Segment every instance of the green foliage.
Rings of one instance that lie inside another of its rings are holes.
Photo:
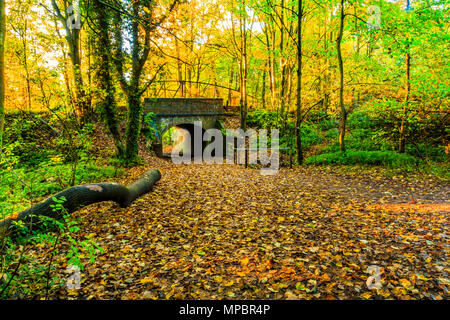
[[[399,119],[395,116],[396,112],[400,112],[402,106],[397,101],[388,100],[377,103],[373,102],[363,111],[359,110],[352,112],[348,118],[348,131],[346,137],[346,148],[350,151],[392,151],[396,150],[398,143],[398,130],[397,130]],[[426,124],[422,121],[414,121],[410,119],[407,122],[408,131],[407,135],[408,143],[406,147],[406,153],[415,157],[428,161],[447,162],[449,158],[445,151],[445,145],[439,141],[445,140],[444,128],[440,127],[432,127]],[[320,153],[334,153],[339,151],[338,136],[338,129],[331,129],[323,133],[324,137],[331,142],[322,149]]]
[[[92,124],[85,124],[81,130],[68,116],[60,115],[59,122],[64,129],[59,137],[47,123],[52,122],[47,117],[45,122],[40,121],[36,115],[25,116],[21,114],[9,114],[7,121],[8,128],[0,164],[0,218],[25,209],[43,198],[73,185],[108,179],[124,172],[113,167],[99,166],[93,158],[92,139],[94,128]],[[73,219],[62,210],[64,199],[56,199],[58,203],[52,208],[63,213],[63,220],[57,220],[46,217],[40,217],[32,230],[22,221],[14,222],[17,232],[11,237],[1,239],[0,248],[2,259],[0,263],[0,298],[42,298],[45,293],[61,286],[64,282],[54,274],[56,267],[54,260],[38,259],[27,253],[30,247],[48,246],[51,257],[64,253],[69,264],[76,265],[82,269],[84,262],[82,257],[86,256],[92,260],[100,249],[91,238],[81,238],[78,234],[80,221]],[[70,245],[63,251],[57,246],[63,238]]]
[[[48,163],[52,163],[53,158],[66,163],[80,161],[86,161],[90,158],[93,132],[93,125],[88,123],[81,129],[76,128],[69,118],[60,120],[65,123],[66,130],[60,136],[56,136],[51,130],[49,126],[39,121],[40,115],[31,115],[27,116],[18,114],[9,114],[7,121],[7,125],[8,129],[5,134],[4,153],[9,161],[0,160],[0,169],[4,169],[10,167],[22,167],[33,168],[41,166]]]
[[[344,164],[349,165],[361,164],[368,165],[382,165],[392,167],[409,167],[417,165],[420,161],[412,156],[389,151],[347,151],[345,152],[326,153],[309,157],[305,160],[305,164],[316,165]]]
[[[31,167],[36,166],[45,161],[51,155],[49,139],[50,134],[42,124],[37,119],[17,114],[7,115],[6,124],[7,129],[4,134],[4,153],[9,156],[10,162],[14,164],[19,163],[23,166],[27,166]],[[0,162],[0,168],[6,164]]]
[[[0,217],[5,216],[29,206],[29,199],[34,198],[41,198],[60,191],[70,186],[72,178],[71,164],[55,163],[47,163],[38,168],[32,169],[28,168],[8,169],[0,170]],[[117,169],[111,166],[105,167],[98,166],[93,162],[84,163],[76,170],[74,182],[78,184],[93,182],[118,176],[123,173],[123,169]]]
[[[281,125],[277,112],[256,110],[248,114],[247,124],[251,127],[263,128],[267,129],[278,128],[280,129],[280,148],[289,148],[295,145],[295,121],[290,119],[289,118],[284,126]],[[303,123],[301,127],[302,144],[302,148],[306,150],[315,145],[323,141],[322,137],[319,133],[318,125],[311,123]]]
[[[445,145],[433,145],[423,142],[419,142],[421,143],[410,144],[406,146],[406,153],[410,154],[421,159],[428,160],[445,163],[446,162],[448,163],[450,159],[449,156],[445,152]]]
[[[86,161],[89,159],[92,148],[92,137],[94,132],[93,125],[87,122],[80,131],[75,131],[69,135],[63,135],[55,139],[55,154],[60,155],[65,163],[80,161]]]
[[[2,272],[2,280],[0,280],[0,299],[22,299],[26,298],[33,299],[37,299],[39,294],[45,293],[47,287],[52,288],[62,286],[62,280],[54,274],[56,267],[54,264],[49,265],[36,260],[30,255],[25,252],[26,247],[24,242],[20,243],[15,242],[10,238],[5,238],[2,247],[2,259],[0,262]],[[43,236],[42,239],[49,243],[55,236]],[[48,278],[48,274],[53,274],[50,278]]]
[[[339,136],[339,130],[336,128],[332,128],[324,132],[324,138],[327,140],[337,140]]]
[[[279,126],[278,112],[272,111],[254,110],[256,111],[249,112],[247,116],[247,124],[249,127],[266,128],[264,129],[274,128],[278,128]]]
[[[323,131],[330,130],[336,128],[338,128],[338,122],[335,117],[335,116],[323,111],[317,111],[313,110],[308,113],[308,114],[306,118],[306,122],[309,123],[316,125],[319,130]]]
[[[321,143],[323,140],[322,136],[319,133],[319,129],[318,131],[317,126],[311,124],[305,123],[306,124],[302,124],[301,129],[302,147],[305,151],[314,145]]]
[[[150,112],[145,115],[143,125],[141,132],[143,133],[146,138],[152,142],[158,142],[158,138],[161,134],[159,129],[155,127],[155,119],[156,115],[154,113]]]
[[[98,253],[103,253],[103,249],[97,245],[91,236],[84,236],[83,240],[78,239],[74,236],[80,231],[79,223],[80,225],[81,220],[72,218],[67,212],[62,204],[67,200],[63,197],[58,199],[53,197],[53,201],[57,204],[51,206],[53,212],[63,213],[63,221],[48,217],[40,217],[45,220],[43,221],[46,230],[54,226],[56,226],[60,234],[60,238],[66,238],[70,244],[70,247],[65,255],[68,259],[67,264],[76,266],[83,270],[84,267],[82,263],[80,254],[85,251],[91,263],[95,262],[95,258]]]
[[[413,114],[407,120],[407,139],[406,154],[399,154],[395,153],[398,143],[398,125],[400,120],[398,116],[401,112],[403,107],[402,103],[392,99],[387,99],[378,101],[372,101],[362,109],[353,111],[348,117],[347,126],[346,145],[347,153],[341,153],[338,141],[339,133],[337,120],[331,115],[322,111],[311,111],[301,127],[302,145],[303,151],[309,150],[312,146],[317,145],[326,140],[327,144],[319,149],[319,155],[308,158],[305,164],[357,164],[380,165],[391,167],[400,167],[409,168],[416,165],[424,166],[419,159],[426,160],[430,167],[436,162],[448,163],[449,157],[445,152],[445,145],[439,141],[445,140],[445,129],[441,126],[430,126],[439,123],[433,114],[427,118],[433,118],[431,122],[425,121],[426,117],[413,119]],[[248,122],[249,126],[261,128],[281,128],[280,148],[292,147],[295,143],[295,122],[289,119],[284,126],[280,126],[276,112],[269,112],[257,110],[250,113]],[[432,170],[442,176],[441,166],[434,164],[436,170]],[[431,170],[423,167],[423,173]],[[434,136],[436,142],[431,144]]]
[[[66,282],[53,273],[58,268],[53,257],[61,254],[62,249],[58,246],[62,239],[69,243],[69,247],[65,249],[65,256],[66,264],[75,266],[83,271],[84,265],[83,257],[86,256],[91,263],[95,262],[96,256],[104,251],[89,235],[82,238],[78,235],[80,219],[74,219],[68,214],[63,205],[66,199],[62,197],[58,199],[53,197],[55,204],[51,206],[53,212],[62,213],[63,219],[59,220],[45,216],[39,216],[40,223],[38,228],[29,226],[22,223],[16,223],[20,228],[14,238],[9,237],[5,239],[1,249],[5,254],[0,264],[0,268],[3,272],[4,280],[0,285],[0,299],[17,298],[43,298],[51,290],[59,289]],[[48,262],[39,261],[30,257],[26,252],[26,247],[40,245],[49,248],[51,257]]]
[[[376,129],[377,125],[378,125],[377,121],[366,112],[360,111],[354,111],[348,116],[347,123],[348,127],[350,130],[355,129]]]
[[[171,127],[164,133],[162,138],[163,144],[164,145],[173,145],[174,141],[173,140],[173,135],[175,131],[175,128],[173,127]]]
[[[422,162],[419,167],[419,171],[448,181],[450,180],[450,170],[448,162],[444,163],[434,162]]]

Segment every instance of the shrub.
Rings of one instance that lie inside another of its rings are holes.
[[[305,164],[316,165],[324,165],[341,164],[352,165],[356,164],[375,165],[380,165],[394,167],[409,167],[417,165],[420,162],[415,157],[405,154],[401,154],[390,151],[347,151],[345,152],[338,152],[321,154],[309,157],[305,160]]]
[[[4,153],[13,158],[13,163],[21,163],[22,166],[36,166],[45,161],[50,153],[48,149],[51,145],[50,142],[51,138],[48,132],[44,130],[43,126],[38,122],[17,114],[13,114],[6,117],[6,126],[9,130],[5,130],[4,141]],[[0,167],[5,165],[0,163]]]
[[[266,128],[273,128],[278,127],[278,113],[274,111],[268,111],[256,110],[249,113],[248,112],[247,119],[247,125],[251,127]]]
[[[407,153],[419,158],[424,159],[440,162],[449,162],[449,156],[445,152],[445,145],[438,146],[440,145],[432,145],[428,143],[419,143],[417,144],[411,144],[406,146],[406,151]]]
[[[0,262],[0,269],[3,273],[0,283],[0,299],[16,298],[21,299],[33,299],[46,298],[49,292],[60,289],[64,285],[64,281],[53,272],[62,264],[56,260],[67,260],[67,265],[83,270],[87,258],[94,264],[97,255],[102,254],[104,250],[93,240],[92,235],[86,235],[82,238],[80,234],[80,220],[72,218],[64,209],[62,203],[67,200],[62,197],[55,200],[56,204],[52,205],[52,211],[63,213],[63,219],[57,219],[41,216],[39,225],[29,225],[21,221],[15,222],[16,232],[8,237],[0,239],[0,249],[4,255]],[[46,247],[51,259],[37,259],[31,254],[27,252],[28,246],[37,244]],[[65,251],[65,259],[61,255],[61,249]],[[52,259],[56,254],[59,258]],[[63,239],[65,243],[61,244]]]
[[[350,131],[350,133],[346,135],[346,148],[348,149],[370,151],[388,151],[393,149],[394,147],[390,142],[380,137],[379,132],[375,131],[372,129],[366,129],[358,128]]]
[[[312,124],[316,125],[317,129],[321,130],[322,131],[326,131],[338,127],[338,122],[335,117],[335,116],[330,114],[323,111],[312,111],[307,114],[306,122]]]
[[[321,143],[323,140],[322,136],[318,133],[318,131],[314,125],[309,124],[305,123],[307,124],[302,124],[301,128],[302,148],[305,150],[309,148],[314,145]]]
[[[89,157],[92,150],[92,138],[94,131],[92,124],[87,124],[80,130],[71,132],[70,136],[66,135],[63,135],[55,139],[55,151],[63,158],[66,163],[72,162],[76,162],[80,160],[87,160]]]
[[[332,118],[332,116],[328,113],[324,111],[318,110],[312,110],[308,112],[306,119],[309,122],[313,123],[317,123],[321,122],[325,120],[331,120]]]
[[[338,138],[339,134],[339,130],[336,128],[332,128],[324,132],[324,138],[328,140],[333,140]]]
[[[338,122],[335,118],[331,118],[333,119],[327,120],[322,121],[317,124],[319,129],[323,131],[328,130],[335,128],[338,128],[339,124]]]
[[[367,129],[376,128],[377,124],[377,120],[372,117],[368,114],[362,111],[355,111],[351,113],[350,114],[347,120],[347,124],[349,129]]]
[[[161,133],[157,127],[156,128],[155,119],[156,115],[154,113],[150,112],[145,115],[142,128],[141,131],[142,133],[146,138],[148,140],[151,142],[158,142],[159,138],[157,138],[161,136]],[[168,129],[172,131],[172,128]]]

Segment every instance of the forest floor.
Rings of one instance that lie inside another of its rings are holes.
[[[129,184],[150,168],[158,168],[163,175],[152,192],[139,198],[126,210],[110,202],[95,204],[76,212],[74,216],[82,218],[80,237],[89,234],[105,249],[93,264],[86,259],[80,290],[61,289],[51,293],[51,298],[88,299],[450,299],[448,218],[450,211],[450,184],[424,175],[385,175],[381,168],[311,167],[282,168],[275,176],[262,176],[259,170],[236,165],[175,165],[168,159],[160,159],[144,153],[146,165],[130,169],[118,182]],[[370,274],[366,272],[370,265],[379,266],[382,288],[369,290],[366,283]],[[55,259],[61,278],[65,277],[66,259],[63,253]],[[49,259],[49,249],[38,245],[34,250],[39,259]]]

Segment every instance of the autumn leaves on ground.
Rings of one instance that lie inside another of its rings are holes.
[[[145,154],[146,165],[130,169],[120,182],[130,183],[149,168],[159,168],[163,177],[150,193],[135,201],[129,209],[122,209],[110,202],[92,205],[73,214],[83,219],[80,237],[90,234],[105,250],[92,265],[86,257],[80,289],[51,291],[52,298],[87,299],[448,299],[448,215],[450,208],[448,197],[450,189],[448,183],[434,181],[425,176],[407,177],[399,175],[391,177],[381,174],[379,169],[352,169],[308,166],[291,169],[282,168],[276,176],[262,176],[259,170],[236,165],[179,165]],[[369,265],[379,266],[382,289],[368,289],[366,282],[370,275],[366,272]],[[55,258],[61,278],[67,277],[65,259],[63,255]],[[49,247],[37,246],[34,254],[43,261],[49,257]]]

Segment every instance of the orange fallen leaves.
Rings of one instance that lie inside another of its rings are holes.
[[[247,266],[247,265],[249,262],[249,258],[246,257],[242,259],[241,258],[240,262],[242,266]]]
[[[409,203],[394,203],[392,204],[380,204],[370,205],[366,207],[369,210],[383,210],[393,212],[413,212],[430,213],[437,212],[450,213],[450,203],[439,203],[425,204],[413,203],[415,204]]]
[[[98,259],[83,283],[94,298],[135,298],[131,293],[139,292],[138,298],[161,299],[177,298],[190,299],[349,299],[353,298],[370,299],[433,299],[446,298],[446,285],[444,273],[449,268],[443,253],[448,228],[445,224],[450,210],[449,204],[375,204],[385,189],[407,202],[409,195],[398,196],[402,189],[392,190],[392,184],[383,182],[376,174],[368,176],[363,180],[358,176],[341,179],[341,175],[333,171],[325,172],[321,169],[303,168],[283,170],[275,177],[261,177],[258,170],[246,169],[235,166],[174,166],[169,162],[148,157],[148,166],[160,167],[164,177],[152,193],[146,195],[127,210],[101,204],[94,210],[88,208],[79,212],[86,217],[82,231],[87,234],[94,233],[101,246],[106,248],[106,254]],[[380,266],[382,289],[368,291],[365,283],[369,275],[364,272],[372,263]],[[130,168],[127,179],[131,180],[147,168]],[[437,198],[442,200],[444,187],[440,187]],[[98,272],[106,274],[104,283]]]

